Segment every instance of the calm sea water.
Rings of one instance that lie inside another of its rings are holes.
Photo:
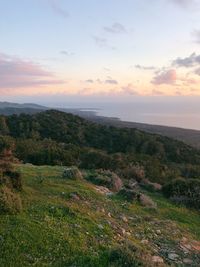
[[[191,129],[195,129],[200,130],[200,105],[199,101],[194,101],[190,103],[182,101],[176,102],[177,101],[158,102],[145,101],[147,102],[118,103],[99,103],[95,102],[85,103],[69,103],[59,104],[60,107],[71,108],[78,108],[88,110],[92,109],[99,115],[110,117],[116,117],[126,121],[137,122],[169,126],[179,127]]]

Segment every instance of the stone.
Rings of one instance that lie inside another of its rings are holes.
[[[183,259],[183,263],[186,264],[190,265],[194,262],[190,259],[188,258],[184,258],[186,259]]]
[[[161,185],[157,183],[148,183],[155,189],[153,190],[160,191],[162,189],[162,185]]]
[[[123,228],[122,227],[121,231],[124,236],[126,234],[126,230]]]
[[[130,189],[134,189],[138,186],[138,182],[136,180],[132,179],[131,179],[128,184],[128,186]]]
[[[120,218],[123,222],[127,223],[128,221],[127,217],[125,215],[121,215]]]
[[[142,240],[141,243],[146,245],[147,244],[150,242],[147,240]]]
[[[80,198],[77,193],[70,193],[70,198],[74,200],[79,201],[80,199]]]
[[[152,258],[152,262],[157,263],[164,263],[164,260],[159,256],[153,256]]]
[[[101,231],[102,230],[104,229],[104,226],[101,224],[99,224],[98,227]]]
[[[168,256],[169,259],[173,261],[177,260],[179,257],[180,256],[174,253],[169,253]]]
[[[160,235],[162,233],[161,230],[156,230],[156,233]]]

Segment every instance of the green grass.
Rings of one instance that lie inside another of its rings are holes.
[[[111,266],[109,262],[109,253],[110,249],[127,240],[137,247],[136,257],[141,257],[141,261],[145,262],[144,255],[154,255],[151,245],[144,246],[140,241],[147,238],[152,242],[161,242],[161,244],[171,244],[172,246],[183,236],[193,239],[200,239],[199,221],[200,217],[196,212],[180,207],[174,205],[159,195],[152,195],[159,207],[157,211],[147,209],[136,203],[131,204],[115,196],[110,198],[100,194],[96,191],[93,185],[85,181],[63,180],[62,175],[63,167],[48,167],[50,166],[37,167],[30,165],[21,165],[16,167],[22,172],[24,188],[22,193],[23,205],[23,212],[17,215],[0,215],[0,266],[53,266],[102,267]],[[70,194],[75,192],[80,198],[80,200],[75,200],[70,197]],[[162,232],[161,236],[155,237],[155,231],[160,228]],[[121,215],[128,217],[128,223],[121,220]],[[121,232],[122,228],[129,234],[124,236]],[[174,230],[174,236],[170,234]]]

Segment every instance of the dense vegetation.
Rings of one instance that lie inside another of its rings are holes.
[[[39,165],[76,165],[85,168],[95,169],[100,168],[115,170],[129,168],[130,166],[138,164],[144,167],[146,174],[150,180],[162,183],[179,176],[194,178],[200,178],[200,168],[198,165],[200,161],[200,151],[193,148],[181,142],[165,137],[146,133],[135,129],[123,128],[117,128],[110,126],[104,126],[89,122],[77,116],[53,110],[31,115],[24,114],[0,117],[0,134],[5,136],[8,135],[13,138],[16,145],[15,156],[24,162],[28,162]]]

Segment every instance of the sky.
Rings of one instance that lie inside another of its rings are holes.
[[[150,97],[181,97],[197,99],[200,95],[200,0],[13,0],[0,0],[0,101],[10,100],[25,101],[37,100],[50,101],[63,101],[68,100],[79,101],[83,100],[90,101],[96,100],[101,101],[109,100],[114,101],[130,101],[141,97],[145,98]]]

